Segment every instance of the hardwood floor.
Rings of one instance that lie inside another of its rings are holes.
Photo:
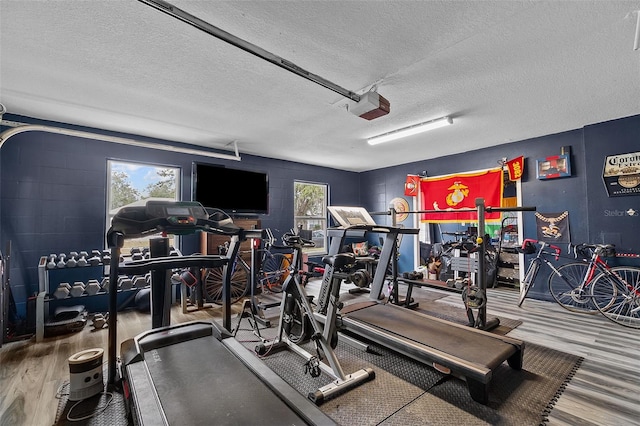
[[[35,343],[35,338],[6,344],[0,350],[0,426],[48,426],[54,424],[58,401],[56,394],[59,387],[69,380],[69,369],[68,358],[75,353],[91,348],[104,348],[104,362],[107,362],[108,340],[108,329],[93,330],[89,321],[86,327],[78,333],[55,337],[46,337],[42,343]],[[118,317],[118,342],[129,339],[151,327],[150,315],[131,310],[120,313]],[[220,317],[220,308],[202,310],[184,315],[179,305],[172,307],[172,324],[200,319],[209,320]]]
[[[557,402],[549,417],[549,425],[640,425],[640,330],[627,329],[610,322],[599,315],[589,316],[571,313],[554,303],[527,299],[521,308],[517,307],[517,293],[506,289],[488,289],[488,313],[524,322],[508,334],[513,337],[584,357],[584,362]],[[107,353],[107,329],[94,331],[88,324],[81,332],[64,336],[47,338],[41,343],[35,343],[34,339],[6,344],[0,350],[0,425],[53,425],[58,401],[55,396],[58,389],[69,377],[68,357],[84,349],[102,347]],[[150,316],[127,310],[119,316],[118,340],[122,341],[150,328]],[[191,320],[219,318],[220,309],[209,309],[182,315],[179,305],[172,308],[172,322],[177,323]],[[437,302],[462,307],[460,294],[443,292],[444,296]]]
[[[626,328],[613,323],[602,316],[578,314],[567,311],[555,303],[526,299],[522,307],[518,309],[515,293],[489,289],[488,295],[488,311],[496,315],[522,320],[523,324],[508,334],[513,337],[584,357],[584,361],[551,412],[549,418],[549,425],[640,425],[640,330]]]

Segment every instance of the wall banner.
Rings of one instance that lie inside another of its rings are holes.
[[[536,212],[535,214],[536,220],[537,236],[537,240],[554,243],[570,243],[570,237],[568,211],[560,213],[542,213]]]
[[[417,196],[419,191],[419,185],[420,177],[416,175],[407,175],[407,177],[405,183],[405,189],[404,194],[407,196]]]
[[[512,181],[520,180],[523,174],[524,168],[524,156],[521,156],[508,161],[505,164],[507,167],[509,178]]]
[[[603,180],[609,197],[614,197],[634,195],[640,195],[640,152],[609,156],[606,157],[603,169]]]
[[[463,210],[476,209],[475,202],[476,198],[484,198],[486,207],[501,207],[503,192],[503,170],[499,168],[479,172],[433,177],[421,178],[420,182],[421,202],[421,210],[430,211],[442,209],[442,213],[423,213],[420,221],[435,223],[452,223],[477,221],[477,211],[469,212]],[[485,222],[500,221],[502,212],[493,212],[485,214]]]

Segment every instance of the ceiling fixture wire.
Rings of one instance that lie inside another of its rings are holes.
[[[294,63],[276,55],[262,48],[229,33],[163,0],[139,0],[139,1],[171,16],[213,36],[229,43],[239,48],[300,76],[316,83],[356,102],[360,102],[360,95],[350,90],[344,88],[304,69]]]

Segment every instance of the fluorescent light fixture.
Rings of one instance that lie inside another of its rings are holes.
[[[452,124],[453,124],[453,120],[449,116],[416,124],[414,125],[399,129],[376,136],[367,139],[368,144],[374,145],[413,135]]]

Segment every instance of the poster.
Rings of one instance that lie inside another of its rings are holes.
[[[536,212],[535,215],[536,219],[537,237],[538,240],[552,243],[570,243],[570,237],[568,211],[560,213],[542,213]]]
[[[603,179],[608,196],[612,197],[640,195],[640,152],[631,153],[609,156],[605,158],[603,170]]]

